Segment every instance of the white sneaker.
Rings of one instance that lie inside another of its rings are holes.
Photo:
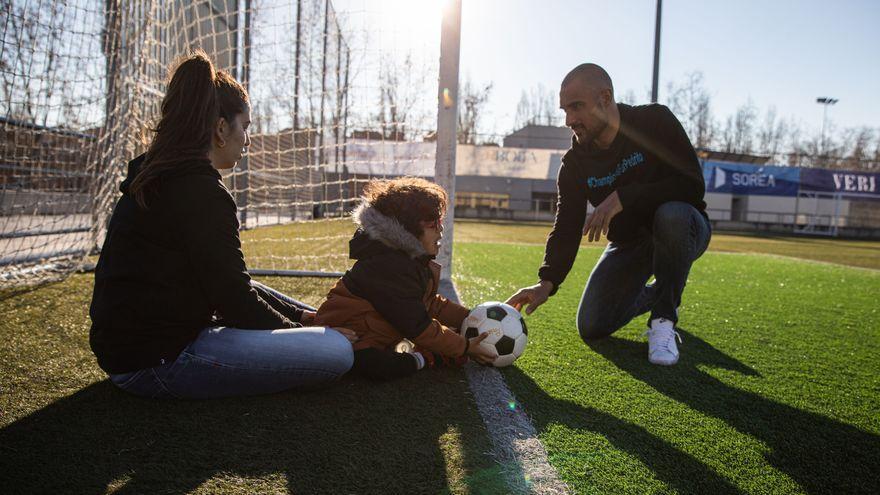
[[[404,338],[395,345],[395,352],[402,353],[413,353],[415,345],[409,340]]]
[[[680,343],[682,338],[674,329],[672,321],[664,318],[659,318],[651,321],[651,328],[644,334],[648,336],[649,356],[649,362],[653,364],[669,366],[677,363],[679,358],[679,353],[676,342],[676,337]]]

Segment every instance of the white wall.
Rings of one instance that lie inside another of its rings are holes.
[[[706,193],[704,199],[707,204],[707,213],[711,221],[712,220],[731,220],[731,206],[732,194],[726,193]]]
[[[793,197],[768,196],[750,195],[747,200],[748,200],[745,220],[750,222],[790,224],[794,222],[794,217],[797,199]]]
[[[822,225],[829,225],[830,217],[837,215],[841,217],[845,217],[849,214],[850,204],[850,200],[843,199],[837,200],[833,198],[819,198],[801,197],[797,199],[798,224],[804,224],[809,223],[809,216],[820,216],[815,223]],[[846,218],[837,218],[837,226],[846,226]]]

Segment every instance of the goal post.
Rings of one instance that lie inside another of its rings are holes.
[[[454,230],[456,151],[458,113],[460,42],[461,20],[461,0],[448,0],[444,6],[441,35],[439,81],[437,111],[437,140],[435,174],[435,181],[447,190],[449,204],[444,223],[444,241],[438,254],[438,262],[443,266],[441,278],[451,280]]]

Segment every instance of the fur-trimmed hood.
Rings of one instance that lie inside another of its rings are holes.
[[[362,239],[361,231],[371,240],[377,241],[390,248],[403,251],[411,258],[416,259],[429,256],[417,237],[405,229],[401,223],[394,218],[384,215],[366,201],[362,201],[360,205],[352,212],[352,217],[355,223],[359,226],[359,230],[355,235],[350,244],[351,258],[358,259],[370,250],[366,239]]]

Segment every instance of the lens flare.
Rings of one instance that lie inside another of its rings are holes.
[[[448,88],[444,88],[443,91],[442,95],[443,103],[444,108],[448,108],[447,109],[452,107],[453,103],[452,97]]]

